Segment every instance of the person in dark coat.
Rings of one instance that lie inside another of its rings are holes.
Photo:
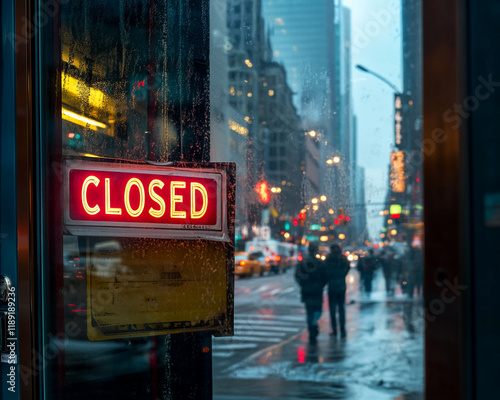
[[[339,246],[335,244],[330,247],[330,253],[326,260],[326,273],[328,281],[328,294],[332,331],[333,336],[337,336],[337,330],[336,311],[338,308],[339,321],[341,337],[343,338],[346,336],[345,323],[345,306],[346,280],[345,280],[350,268],[347,258],[343,255]]]
[[[360,274],[360,280],[363,284],[364,289],[366,294],[369,296],[371,292],[372,288],[372,282],[374,274],[376,267],[376,260],[373,249],[369,249],[369,255],[365,257],[359,259],[357,268]]]
[[[295,274],[295,278],[301,289],[301,300],[305,305],[307,317],[307,322],[309,333],[309,340],[310,344],[315,345],[317,340],[317,336],[319,333],[318,321],[322,313],[323,289],[326,284],[326,277],[324,263],[316,257],[319,249],[317,244],[310,243],[308,251],[308,256],[301,262],[297,266]]]

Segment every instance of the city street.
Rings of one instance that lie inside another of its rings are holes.
[[[215,338],[213,344],[214,400],[297,399],[368,399],[372,400],[407,399],[421,399],[424,381],[423,348],[423,321],[420,300],[409,300],[397,290],[393,297],[386,297],[382,274],[375,275],[374,290],[369,299],[358,291],[358,274],[353,267],[347,278],[348,288],[346,299],[347,339],[331,338],[327,301],[324,303],[317,346],[313,349],[309,346],[303,306],[300,300],[299,289],[294,280],[292,270],[285,274],[238,280],[235,284],[235,336],[228,338]]]

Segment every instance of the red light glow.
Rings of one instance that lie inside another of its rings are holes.
[[[335,220],[334,223],[335,225],[339,225],[339,221],[337,220]]]
[[[304,348],[303,347],[299,347],[298,350],[298,362],[301,364],[303,364],[305,361],[306,356],[306,352]]]
[[[255,187],[255,191],[259,194],[260,201],[263,203],[269,203],[270,199],[270,192],[269,190],[267,181],[259,181]]]
[[[350,217],[348,216],[346,216],[345,219],[345,221],[348,221],[346,222],[350,221]]]

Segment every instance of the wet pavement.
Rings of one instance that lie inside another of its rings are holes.
[[[374,282],[374,291],[369,298],[358,291],[358,273],[352,270],[347,278],[348,286],[346,311],[347,321],[347,339],[342,339],[330,336],[331,332],[327,302],[324,303],[317,346],[309,346],[305,323],[305,315],[299,292],[291,271],[284,275],[238,280],[235,286],[235,337],[214,339],[213,361],[214,381],[214,400],[288,399],[371,399],[376,400],[403,399],[410,400],[423,398],[424,373],[423,356],[424,352],[423,321],[420,299],[409,299],[397,290],[393,296],[385,296],[383,277],[376,275]]]

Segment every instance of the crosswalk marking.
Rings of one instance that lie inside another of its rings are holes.
[[[258,342],[271,342],[276,343],[281,341],[282,339],[281,338],[265,337],[244,336],[232,336],[234,337],[219,338],[215,338],[215,340],[224,340],[228,341],[232,340],[237,341],[244,341],[253,342],[251,341]]]
[[[284,332],[265,332],[253,330],[235,330],[235,335],[237,338],[239,334],[251,335],[256,336],[263,336],[268,337],[272,335],[277,336],[284,336],[288,333]]]
[[[238,314],[237,317],[238,320],[246,319],[256,321],[267,321],[288,323],[295,322],[301,322],[305,321],[305,315],[295,315],[281,316],[261,314]]]
[[[255,348],[259,345],[256,343],[231,343],[229,344],[216,344],[213,346],[213,350],[231,350],[250,349]]]
[[[269,331],[290,332],[295,332],[303,328],[301,327],[295,327],[267,326],[259,326],[259,324],[243,323],[239,323],[235,322],[235,330],[242,329],[246,328],[245,327],[254,329],[258,328],[261,331]]]

